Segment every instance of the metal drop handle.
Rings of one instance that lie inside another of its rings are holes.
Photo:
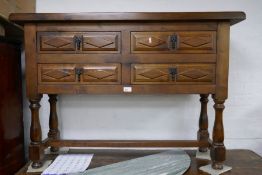
[[[80,50],[82,41],[82,38],[84,37],[80,36],[76,36],[75,35],[74,40],[77,50]]]
[[[178,38],[176,34],[172,35],[170,37],[171,48],[173,49],[176,49],[177,47]]]
[[[171,76],[172,81],[175,81],[175,79],[177,72],[177,68],[169,68],[169,73]]]
[[[80,77],[82,73],[83,75],[83,68],[75,68],[75,72],[77,76],[77,81],[80,82]]]

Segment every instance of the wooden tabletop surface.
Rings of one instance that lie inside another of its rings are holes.
[[[244,12],[236,11],[227,11],[223,12],[105,12],[99,12],[93,13],[95,12],[81,13],[14,13],[9,16],[10,20],[16,23],[21,24],[33,22],[52,22],[75,21],[79,22],[96,21],[161,21],[204,21],[230,21],[231,25],[235,24],[241,21],[246,19],[246,15]]]

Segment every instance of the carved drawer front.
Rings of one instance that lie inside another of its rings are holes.
[[[75,51],[76,49],[75,38],[75,34],[70,32],[40,32],[38,35],[38,45],[39,51]]]
[[[176,31],[174,32],[131,32],[131,52],[134,53],[151,53],[149,52],[158,53],[216,53],[216,33],[212,31]]]
[[[113,64],[107,63],[109,64],[92,64],[84,65],[83,68],[83,72],[82,81],[86,83],[95,84],[120,84],[121,82],[121,68],[120,64]]]
[[[132,64],[131,67],[131,83],[134,84],[165,84],[174,83],[174,81],[172,81],[172,77],[170,74],[169,70],[173,69],[171,68],[175,69],[176,67],[175,65],[163,64]]]
[[[132,64],[131,69],[131,83],[134,84],[191,84],[210,84],[214,83],[215,77],[215,65],[211,64]]]
[[[120,52],[120,32],[86,32],[83,36],[83,42],[82,49],[83,51],[98,52],[106,53],[107,52]]]
[[[176,82],[180,83],[187,82],[214,83],[215,79],[215,65],[211,64],[181,64],[177,65],[177,73]]]
[[[39,64],[38,67],[38,75],[39,83],[45,83],[63,82],[73,83],[71,82],[76,82],[76,78],[75,67],[77,67],[73,64]]]

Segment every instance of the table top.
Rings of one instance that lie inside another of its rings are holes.
[[[229,21],[232,25],[237,23],[243,20],[245,20],[246,16],[244,12],[236,11],[226,11],[224,12],[109,12],[103,13],[95,12],[97,13],[92,12],[86,13],[14,13],[9,16],[10,20],[16,23],[22,24],[32,22],[42,22],[75,21],[81,22],[92,21],[176,21],[219,21]]]

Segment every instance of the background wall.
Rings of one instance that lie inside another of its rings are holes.
[[[238,10],[247,12],[247,20],[231,28],[230,70],[229,85],[229,98],[226,102],[226,108],[224,112],[225,130],[225,143],[228,148],[244,148],[251,149],[262,155],[262,131],[261,127],[262,121],[262,81],[261,77],[262,73],[262,51],[261,47],[262,37],[262,23],[260,22],[262,18],[262,1],[248,0],[222,0],[218,1],[202,0],[187,0],[183,1],[177,0],[91,0],[65,0],[61,1],[45,0],[37,0],[37,12],[113,12],[164,11],[227,11]],[[160,95],[156,96],[146,95],[102,95],[98,96],[90,95],[80,95],[76,96],[66,95],[61,95],[59,98],[58,109],[60,121],[60,127],[62,138],[73,139],[71,138],[84,139],[195,139],[198,128],[198,120],[200,107],[198,95]],[[48,124],[49,108],[46,96],[42,99],[41,118],[43,136],[46,137],[48,130]],[[26,130],[25,134],[28,142],[30,116],[29,118],[28,102],[24,102],[24,106],[25,126]],[[213,102],[211,99],[209,105],[210,127],[210,134],[214,119]]]

